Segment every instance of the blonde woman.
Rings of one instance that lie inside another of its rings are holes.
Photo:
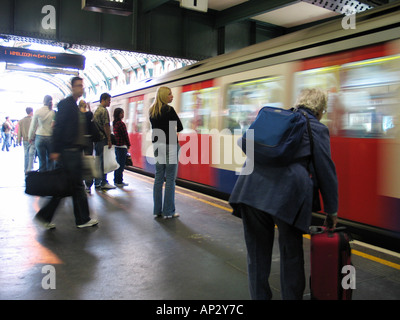
[[[173,100],[172,90],[167,87],[159,87],[156,96],[155,100],[149,111],[149,116],[151,124],[153,130],[152,135],[152,139],[156,164],[156,170],[153,191],[153,196],[154,206],[153,213],[155,217],[159,217],[163,216],[165,219],[179,217],[175,210],[175,182],[178,166],[178,160],[179,146],[177,133],[183,130],[182,124],[178,116],[173,107],[169,105]],[[164,176],[166,180],[164,198],[162,202],[162,191],[164,180]]]

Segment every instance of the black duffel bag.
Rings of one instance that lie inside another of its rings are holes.
[[[71,180],[71,176],[62,168],[58,168],[51,171],[42,172],[36,171],[31,171],[27,173],[25,181],[26,185],[25,193],[36,196],[46,196],[67,197],[72,195],[73,185]]]

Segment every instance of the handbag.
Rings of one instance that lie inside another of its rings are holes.
[[[108,145],[105,145],[103,150],[104,174],[114,171],[120,167],[118,166],[120,166],[116,160],[115,148],[114,144],[109,150]]]
[[[73,184],[69,174],[63,168],[59,168],[51,171],[42,172],[36,171],[31,171],[27,173],[25,181],[26,184],[25,193],[30,195],[39,196],[45,196],[66,197],[71,196],[73,192]]]
[[[101,135],[99,130],[93,120],[92,119],[89,123],[89,126],[88,131],[92,141],[95,142],[101,141]]]
[[[83,162],[82,169],[82,175],[84,180],[89,180],[95,178],[101,178],[102,176],[100,168],[100,162],[99,157],[95,157],[91,155],[84,155],[82,161]]]
[[[133,166],[133,163],[132,158],[130,153],[127,153],[126,157],[126,161],[125,165],[128,166]]]

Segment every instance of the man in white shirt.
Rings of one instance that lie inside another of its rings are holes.
[[[34,142],[38,154],[39,160],[39,171],[49,171],[53,169],[53,162],[50,158],[50,152],[51,141],[53,129],[53,122],[55,117],[55,113],[52,109],[53,104],[53,100],[51,96],[47,95],[44,98],[44,106],[36,111],[33,116],[29,131],[29,142]]]
[[[35,147],[34,143],[29,141],[29,130],[33,115],[33,109],[29,107],[26,110],[27,116],[19,121],[19,126],[17,140],[18,145],[21,145],[21,140],[23,140],[24,152],[24,172],[32,171],[35,152]]]

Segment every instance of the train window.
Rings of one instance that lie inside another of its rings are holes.
[[[332,128],[338,125],[336,116],[334,120],[330,117],[333,113],[334,109],[337,116],[339,114],[339,107],[336,102],[337,102],[337,97],[336,93],[339,91],[340,85],[339,75],[340,71],[340,66],[329,66],[331,67],[326,67],[302,71],[295,74],[294,85],[293,106],[299,94],[303,89],[308,88],[313,88],[317,87],[328,92],[328,115],[323,116],[321,122],[328,126],[331,130],[336,131]]]
[[[201,88],[197,90],[187,91],[182,93],[182,104],[179,116],[182,122],[185,131],[189,130],[193,130],[200,133],[203,130],[209,130],[217,128],[217,116],[219,92],[219,88],[215,87],[209,87],[207,88]]]
[[[344,111],[344,115],[342,121],[341,135],[363,137],[367,138],[382,137],[387,137],[391,138],[397,135],[400,131],[396,126],[399,113],[400,97],[400,56],[390,56],[376,59],[372,59],[343,65],[341,72],[341,90],[340,101]]]
[[[400,91],[400,56],[389,56],[348,63],[343,65],[302,71],[295,74],[295,97],[304,87],[319,87],[328,91],[328,114],[322,121],[329,127],[331,135],[366,138],[386,137],[390,138],[400,136],[399,119]]]
[[[223,111],[223,129],[228,129],[233,132],[235,129],[245,131],[255,119],[260,109],[264,106],[283,107],[283,77],[272,77],[268,78],[259,79],[231,84],[227,87],[226,107]]]

